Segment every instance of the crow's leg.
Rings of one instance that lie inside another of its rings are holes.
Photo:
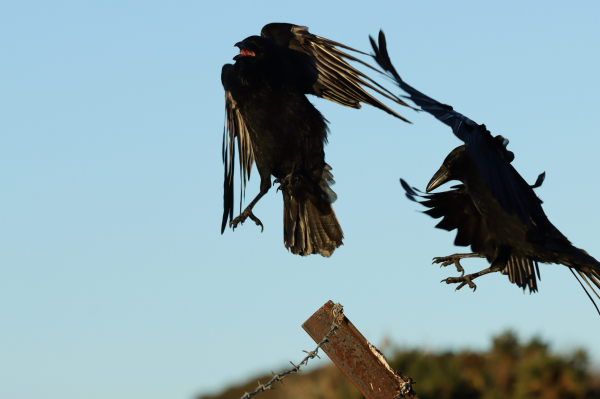
[[[439,267],[444,267],[454,263],[458,272],[462,272],[461,277],[464,276],[464,269],[460,264],[460,259],[468,258],[472,258],[479,257],[483,258],[486,256],[480,254],[472,253],[470,254],[456,254],[444,257],[434,257],[432,264],[438,263],[442,263]]]
[[[476,287],[472,280],[483,275],[490,273],[497,272],[503,270],[507,263],[510,258],[511,252],[511,248],[506,246],[502,246],[499,250],[498,254],[495,259],[490,266],[490,267],[479,272],[459,277],[450,277],[441,281],[442,282],[446,282],[447,284],[460,283],[458,287],[454,290],[457,291],[467,284],[475,291]]]
[[[261,221],[252,213],[252,209],[256,204],[269,190],[271,186],[270,181],[270,174],[265,177],[261,172],[261,177],[260,192],[245,209],[242,213],[231,221],[230,225],[234,231],[239,223],[243,224],[248,217],[256,223],[256,225],[261,227],[261,233],[264,228]]]

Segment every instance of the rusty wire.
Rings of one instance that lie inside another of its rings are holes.
[[[272,371],[273,378],[265,384],[261,384],[258,382],[259,386],[252,392],[247,392],[239,399],[247,399],[261,392],[271,389],[273,384],[278,381],[283,384],[282,379],[293,373],[300,371],[300,367],[308,364],[308,361],[316,357],[320,358],[317,353],[321,346],[328,342],[333,333],[338,329],[340,324],[343,319],[343,308],[341,304],[337,303],[333,307],[332,311],[333,315],[333,322],[329,331],[312,352],[302,351],[308,354],[298,365],[294,365],[294,363],[290,362],[294,367],[290,369],[275,375]]]

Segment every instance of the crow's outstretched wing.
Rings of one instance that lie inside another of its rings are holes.
[[[421,109],[431,114],[445,124],[451,127],[455,135],[466,144],[467,151],[477,167],[487,187],[495,198],[509,215],[517,215],[521,222],[529,227],[537,239],[543,241],[540,231],[548,231],[553,228],[542,209],[541,202],[530,187],[510,163],[513,156],[506,148],[509,140],[498,140],[493,137],[484,125],[479,125],[463,115],[453,110],[451,106],[443,104],[420,92],[403,81],[393,66],[387,52],[385,35],[379,32],[379,48],[371,37],[371,43],[375,53],[374,58],[381,67],[392,76],[397,83]]]
[[[307,27],[284,23],[272,23],[264,26],[260,35],[270,39],[280,46],[302,54],[291,55],[301,77],[305,82],[306,94],[312,94],[342,105],[354,108],[361,108],[361,102],[374,106],[407,122],[410,122],[389,108],[365,91],[363,87],[367,87],[399,104],[409,107],[409,105],[367,76],[349,65],[344,59],[358,62],[380,73],[382,72],[368,64],[338,49],[337,47],[365,54],[359,51],[336,42],[309,33]]]
[[[222,222],[221,234],[223,233],[228,219],[232,220],[233,214],[234,189],[235,149],[235,140],[237,139],[239,155],[241,180],[241,193],[245,190],[246,183],[249,178],[254,160],[254,154],[248,130],[239,108],[238,107],[230,92],[225,90],[226,118],[223,136],[223,142],[222,153],[224,165],[224,212]],[[224,76],[227,72],[226,67],[231,67],[231,65],[226,65],[223,70]],[[242,199],[240,194],[240,208]]]
[[[443,218],[435,227],[449,231],[457,229],[457,233],[454,244],[458,246],[470,246],[473,253],[484,255],[489,252],[493,252],[500,244],[487,234],[487,226],[485,220],[475,206],[465,186],[461,184],[453,187],[448,191],[425,194],[420,193],[417,189],[410,187],[406,181],[399,179],[406,192],[406,196],[411,200],[419,203],[429,209],[423,212],[436,219]],[[529,259],[512,256],[501,273],[509,275],[509,280],[524,290],[527,286],[531,292],[537,292],[536,272],[539,280],[539,270],[537,262]],[[543,173],[536,182],[538,188],[541,184],[543,178]]]
[[[423,194],[418,192],[416,188],[411,188],[403,179],[399,179],[406,192],[406,196],[411,200],[419,203],[426,207],[431,208],[423,212],[436,219],[443,218],[435,227],[449,231],[457,229],[457,233],[454,244],[458,246],[471,246],[473,253],[482,253],[486,242],[487,232],[486,222],[473,203],[464,185],[453,186],[452,190],[430,194]],[[416,198],[422,198],[421,202]]]

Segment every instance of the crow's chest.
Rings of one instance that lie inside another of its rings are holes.
[[[303,95],[283,93],[276,91],[262,91],[241,98],[238,102],[250,136],[257,163],[269,165],[273,168],[285,163],[301,162],[302,159],[311,158],[311,154],[322,154],[327,132],[325,121],[321,115]]]
[[[482,180],[475,182],[467,182],[466,185],[474,205],[485,220],[489,235],[503,244],[514,246],[519,246],[526,240],[527,228],[523,223],[521,223],[517,215],[509,215],[495,198]]]

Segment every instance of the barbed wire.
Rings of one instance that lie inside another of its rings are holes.
[[[329,342],[329,339],[338,328],[343,320],[343,306],[338,303],[332,307],[333,322],[329,331],[313,351],[308,352],[303,350],[308,355],[297,365],[289,361],[294,367],[278,374],[273,373],[273,378],[265,384],[261,384],[258,382],[259,386],[252,392],[247,392],[239,399],[248,399],[259,393],[273,388],[272,385],[276,382],[280,382],[284,385],[282,380],[290,374],[300,371],[300,367],[308,364],[308,361],[316,357],[320,359],[318,355],[318,351],[325,343]]]
[[[409,396],[418,399],[418,397],[413,389],[412,385],[416,383],[410,376],[406,377],[406,382],[400,373],[397,373],[399,380],[400,385],[398,394],[397,399],[402,399]]]

